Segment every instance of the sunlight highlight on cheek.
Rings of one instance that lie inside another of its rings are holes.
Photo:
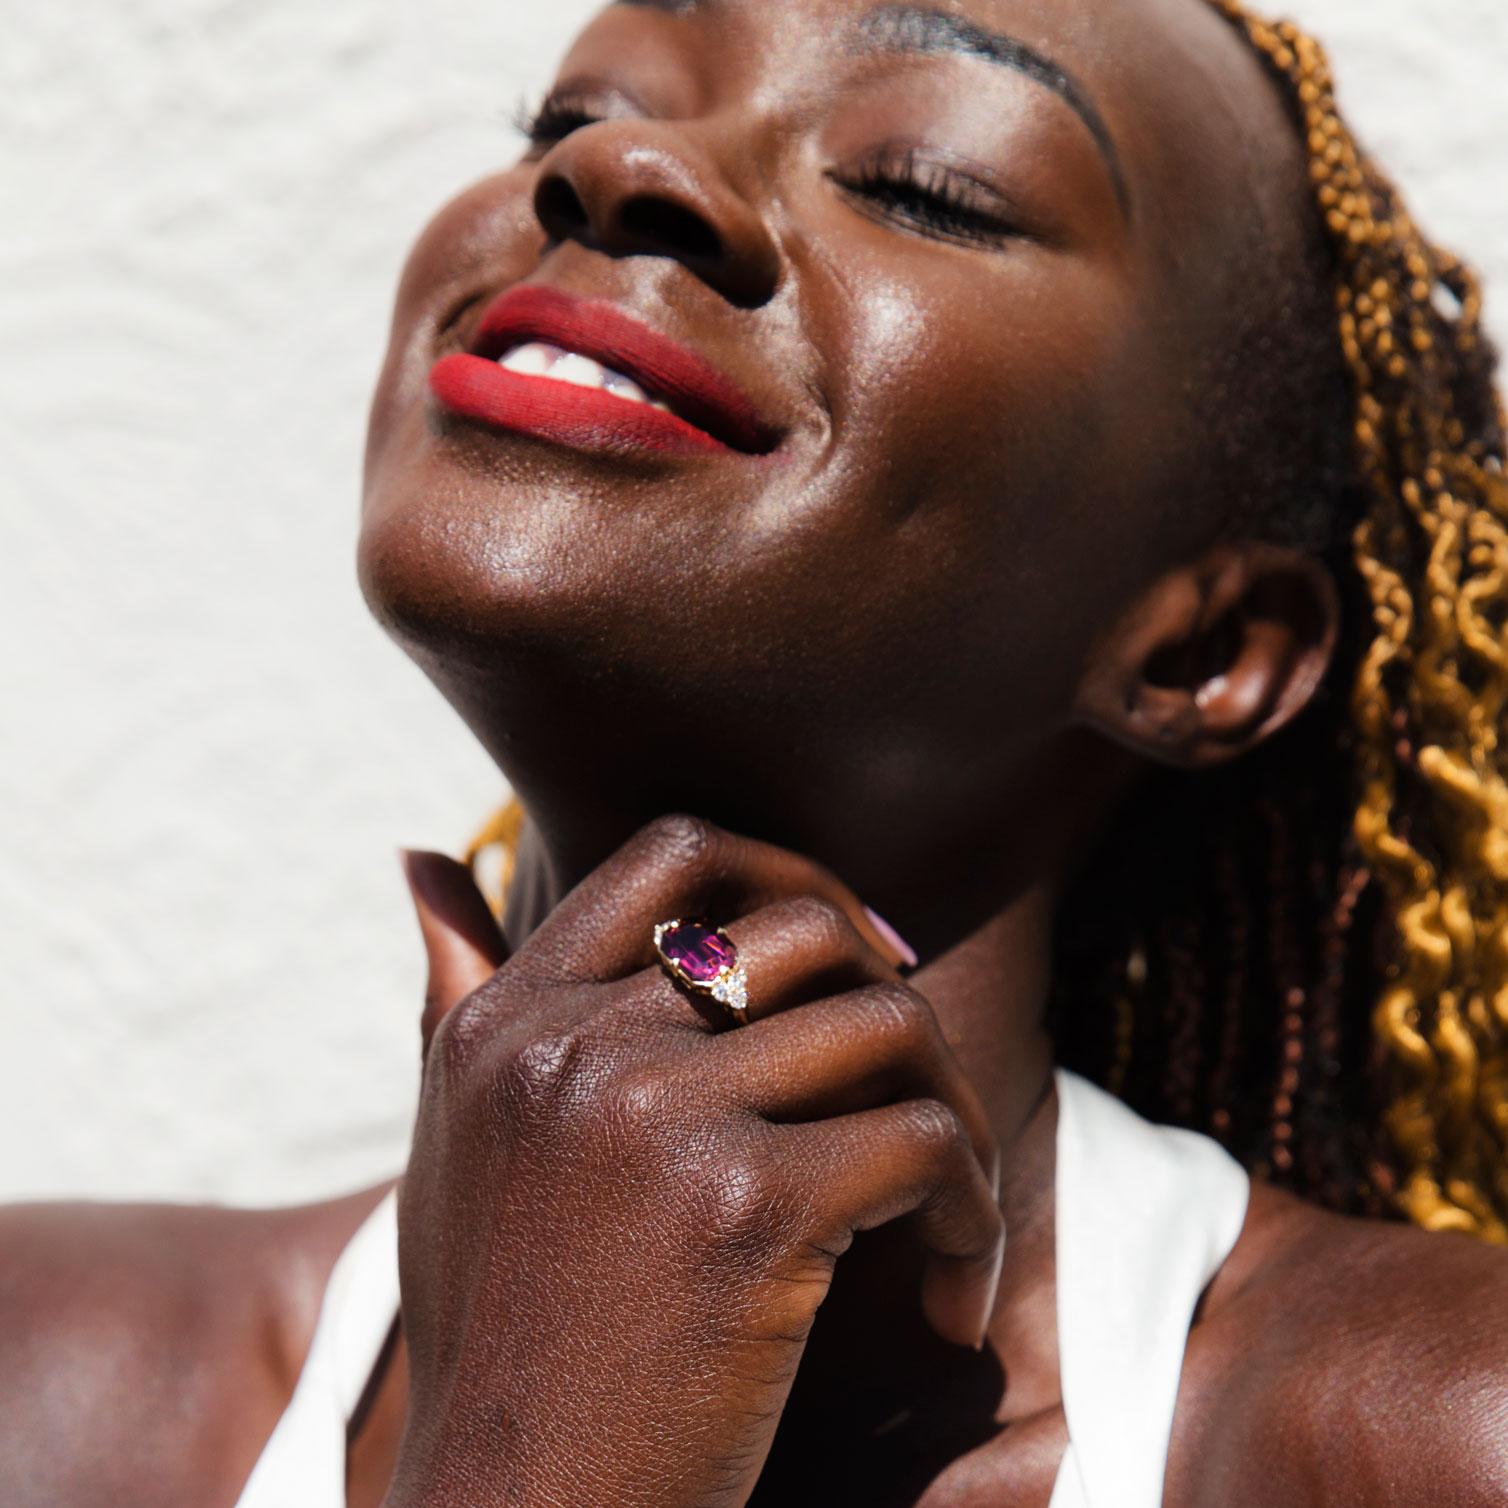
[[[911,364],[907,361],[908,354],[926,351],[928,324],[917,288],[893,285],[864,289],[862,300],[856,305],[857,327],[854,346],[867,352],[885,353],[898,366]]]

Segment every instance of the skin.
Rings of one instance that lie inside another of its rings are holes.
[[[1147,769],[1237,759],[1301,711],[1331,663],[1340,605],[1325,566],[1289,548],[1223,538],[1189,396],[1259,261],[1298,269],[1303,168],[1284,115],[1255,64],[1197,0],[961,0],[950,11],[1018,38],[1073,72],[1107,127],[1121,182],[1083,118],[1038,78],[958,55],[858,57],[843,44],[859,0],[728,0],[689,12],[616,5],[583,34],[560,72],[599,116],[451,201],[423,233],[405,268],[369,428],[360,571],[373,610],[489,748],[532,815],[501,931],[460,867],[434,854],[406,862],[430,965],[422,1103],[400,1205],[404,1325],[351,1432],[349,1502],[403,1508],[497,1502],[1046,1504],[1065,1439],[1053,1325],[1051,1048],[1041,1028],[1056,902],[1086,841]],[[306,1209],[262,1213],[49,1205],[0,1211],[0,1455],[15,1503],[232,1503],[296,1379],[331,1262],[382,1189]],[[1340,1219],[1258,1186],[1240,1242],[1207,1291],[1190,1335],[1169,1462],[1169,1505],[1508,1502],[1504,1260],[1465,1239]],[[614,300],[734,373],[783,431],[775,457],[634,458],[581,451],[442,419],[424,400],[424,376],[498,290],[526,279]],[[857,167],[897,137],[974,163],[973,203],[1010,216],[1011,232],[945,234],[854,189]],[[650,923],[705,907],[725,920],[748,960],[757,1019],[733,1032],[700,1015],[652,964]],[[882,912],[922,957],[914,973],[862,909]]]

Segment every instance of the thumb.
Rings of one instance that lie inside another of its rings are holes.
[[[400,850],[400,859],[416,911],[428,962],[428,977],[421,1031],[425,1054],[435,1030],[448,1011],[487,980],[508,958],[508,949],[500,929],[468,868],[450,857],[436,852]]]

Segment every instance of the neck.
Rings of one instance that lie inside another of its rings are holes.
[[[1057,1384],[1055,1331],[1051,1322],[1055,1097],[1051,1094],[1052,1048],[1044,1024],[1052,967],[1054,919],[1066,879],[1118,791],[1107,772],[1103,745],[1076,736],[1048,740],[983,772],[955,760],[904,790],[877,788],[863,759],[845,761],[846,783],[827,766],[779,764],[766,747],[761,762],[734,770],[707,756],[676,767],[673,788],[643,791],[656,764],[632,758],[618,772],[618,781],[564,778],[585,773],[534,760],[504,768],[530,816],[521,839],[504,931],[517,947],[570,889],[651,817],[665,810],[684,810],[807,854],[835,873],[900,932],[922,957],[910,981],[932,1006],[945,1037],[978,1095],[1002,1150],[1001,1205],[1009,1238],[988,1355],[1011,1370],[1010,1410],[1051,1405]],[[841,1264],[803,1365],[803,1376],[865,1391],[951,1376],[961,1362],[919,1322],[914,1256],[904,1229],[891,1226],[861,1236]]]
[[[932,779],[900,801],[868,788],[857,763],[846,791],[819,769],[787,769],[780,780],[739,779],[723,770],[702,789],[659,792],[646,803],[638,792],[647,780],[579,783],[529,779],[530,770],[508,770],[529,817],[521,834],[503,930],[516,949],[565,895],[650,817],[677,808],[806,854],[826,866],[901,933],[922,958],[910,980],[932,1005],[946,1038],[976,1089],[1003,1145],[1017,1136],[1042,1098],[1051,1069],[1051,1048],[1043,1026],[1051,977],[1054,914],[1088,822],[1101,810],[1085,793],[1105,784],[1102,747],[1060,738],[1012,761],[1011,777],[987,800],[980,783]],[[646,774],[654,766],[635,760],[631,774]],[[729,791],[739,793],[743,805],[730,810]],[[780,794],[778,808],[764,789]]]
[[[648,821],[669,811],[684,811],[817,860],[896,927],[925,961],[963,949],[961,956],[980,964],[993,946],[1042,953],[1053,901],[1116,792],[1103,743],[1072,733],[1010,749],[990,761],[874,761],[855,749],[824,742],[811,758],[745,740],[735,758],[722,748],[640,750],[629,738],[592,739],[590,755],[553,746],[520,759],[518,747],[493,749],[506,776],[529,815],[520,845],[505,931],[516,946],[571,889]],[[1034,943],[1022,928],[1034,916]],[[1013,978],[1014,964],[997,971]]]
[[[932,1005],[945,1035],[981,1097],[1002,1144],[1015,1136],[1042,1097],[1052,1061],[1043,1023],[1051,977],[1053,919],[1061,885],[1058,867],[1024,875],[1022,861],[1032,854],[1029,824],[1005,822],[992,830],[1023,834],[1017,843],[987,845],[987,859],[961,849],[874,867],[872,860],[878,844],[866,834],[864,862],[851,850],[847,864],[827,846],[806,850],[847,882],[916,948],[923,961],[910,980]],[[569,891],[622,841],[609,825],[594,842],[580,831],[553,832],[534,818],[535,804],[525,800],[531,815],[521,833],[503,928],[511,947],[517,948]],[[856,870],[870,875],[855,882]]]

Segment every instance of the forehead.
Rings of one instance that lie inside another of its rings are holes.
[[[890,0],[613,0],[600,14],[600,22],[633,15],[674,21],[684,39],[728,47],[722,60],[728,72],[763,73],[777,67],[791,74],[802,60],[830,65],[834,57],[856,53],[880,30],[906,30],[885,25],[899,11],[911,21],[924,16],[998,36],[1036,52],[1057,67],[1075,66],[1109,90],[1143,78],[1172,86],[1188,75],[1195,88],[1201,77],[1230,83],[1230,67],[1239,49],[1228,28],[1206,0],[920,0],[903,5]]]

